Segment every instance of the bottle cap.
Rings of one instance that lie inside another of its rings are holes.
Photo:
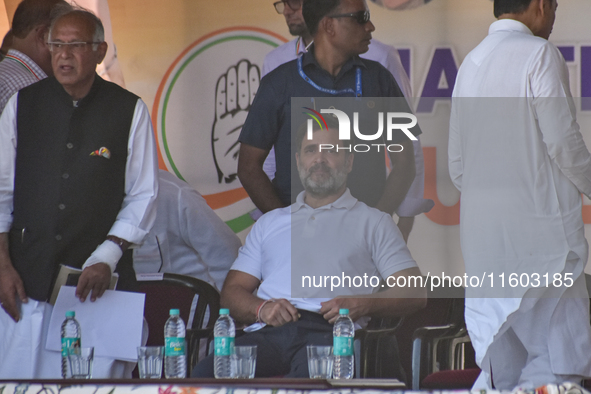
[[[180,313],[179,309],[170,309],[170,316],[176,316],[180,315]]]
[[[229,315],[229,309],[225,308],[221,308],[219,312],[220,315]]]
[[[66,317],[75,317],[75,311],[66,311]]]
[[[339,314],[342,315],[348,315],[349,313],[349,309],[339,309]]]

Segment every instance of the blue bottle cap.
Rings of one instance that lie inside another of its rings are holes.
[[[170,316],[176,316],[180,315],[180,313],[179,309],[170,309]]]
[[[225,308],[221,308],[219,312],[220,315],[229,315],[229,309]]]
[[[75,311],[66,311],[66,317],[75,317]]]
[[[349,309],[339,309],[339,314],[342,315],[348,315],[349,313]]]

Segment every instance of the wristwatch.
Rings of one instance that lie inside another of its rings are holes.
[[[126,246],[127,241],[118,237],[112,235],[108,235],[110,236],[107,236],[107,240],[108,240],[117,244],[123,251]]]

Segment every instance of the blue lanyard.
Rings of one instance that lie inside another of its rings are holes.
[[[319,91],[333,95],[339,95],[347,93],[352,94],[356,97],[362,97],[362,74],[360,66],[356,67],[356,79],[355,90],[351,89],[351,88],[339,90],[329,89],[324,88],[318,85],[307,76],[304,72],[302,66],[302,57],[304,56],[299,56],[297,61],[298,71],[301,77],[312,86]]]

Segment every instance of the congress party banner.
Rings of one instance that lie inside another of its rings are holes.
[[[263,29],[251,27],[239,27],[215,31],[195,41],[178,56],[167,71],[158,89],[154,104],[153,117],[158,143],[160,160],[168,170],[195,187],[204,195],[208,202],[236,233],[245,232],[254,222],[249,213],[256,209],[240,184],[237,175],[237,163],[239,147],[238,137],[258,88],[261,76],[262,60],[265,54],[285,41],[282,37]]]

